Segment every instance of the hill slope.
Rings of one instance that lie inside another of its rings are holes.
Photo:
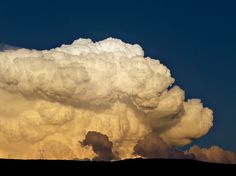
[[[159,159],[134,159],[112,162],[84,161],[80,161],[42,160],[12,160],[2,159],[0,162],[0,167],[2,171],[6,171],[8,173],[15,172],[23,174],[48,174],[50,173],[54,175],[56,174],[65,175],[78,175],[82,174],[97,175],[137,175],[141,174],[148,175],[160,175],[173,173],[176,175],[197,175],[201,176],[214,175],[219,175],[236,176],[236,165],[217,164],[213,163],[207,163],[198,161],[190,160]]]

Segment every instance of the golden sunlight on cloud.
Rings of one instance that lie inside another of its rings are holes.
[[[24,49],[8,50],[0,52],[0,157],[26,158],[63,159],[91,159],[99,155],[94,150],[93,145],[83,145],[79,142],[85,140],[86,134],[90,131],[95,131],[108,137],[113,144],[113,152],[121,159],[136,157],[133,149],[140,140],[153,131],[160,136],[167,145],[174,146],[181,146],[191,143],[192,139],[199,138],[207,133],[212,126],[213,116],[212,110],[204,107],[200,100],[196,99],[185,101],[184,91],[177,86],[170,88],[174,81],[168,68],[161,64],[159,60],[144,57],[144,52],[140,46],[125,43],[117,39],[109,38],[102,41],[93,43],[90,39],[80,39],[75,41],[70,45],[63,45],[57,48],[43,51]]]

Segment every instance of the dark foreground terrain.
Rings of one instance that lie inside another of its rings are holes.
[[[134,159],[112,162],[71,161],[64,161],[56,160],[58,161],[46,160],[4,160],[0,160],[0,165],[1,173],[5,172],[9,174],[13,172],[19,174],[26,175],[24,174],[37,175],[46,175],[50,174],[55,175],[80,175],[84,174],[89,175],[107,175],[111,176],[116,175],[166,175],[172,174],[179,175],[184,175],[215,176],[236,176],[236,165],[217,164],[211,163],[207,163],[198,161],[190,160],[149,159]]]

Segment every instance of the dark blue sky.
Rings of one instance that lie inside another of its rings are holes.
[[[94,1],[85,0],[81,1],[51,1],[47,0],[33,1],[28,1],[24,0],[18,1],[5,0],[0,2],[0,43],[2,43],[29,48],[42,49],[47,49],[58,46],[64,43],[69,43],[78,38],[91,38],[96,41],[109,37],[114,37],[119,38],[127,42],[140,44],[145,49],[145,55],[154,58],[159,58],[161,62],[168,66],[172,72],[173,77],[176,78],[176,83],[182,87],[186,92],[187,97],[192,98],[197,97],[201,98],[205,105],[208,106],[214,110],[214,126],[207,136],[193,142],[202,146],[210,146],[215,144],[236,152],[236,118],[234,112],[236,108],[236,83],[235,79],[236,71],[236,1],[232,0],[200,0],[196,1],[192,0],[162,0],[144,0]]]

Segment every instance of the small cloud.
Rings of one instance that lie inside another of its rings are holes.
[[[111,160],[118,159],[115,155],[112,150],[113,144],[109,139],[108,136],[104,135],[99,132],[93,131],[89,131],[86,135],[85,139],[81,142],[82,146],[86,146],[88,145],[92,146],[93,150],[97,155],[93,160],[106,160],[110,161]]]
[[[146,158],[170,158],[187,159],[191,159],[190,155],[186,155],[181,151],[175,148],[170,146],[164,141],[160,138],[158,134],[154,133],[150,133],[149,135],[145,136],[146,137],[142,140],[139,140],[135,147],[134,148],[134,154],[139,155]]]
[[[200,148],[199,146],[195,145],[188,150],[184,152],[186,153],[184,154],[194,154],[197,160],[205,161],[208,162],[223,163],[232,164],[236,164],[236,154],[230,151],[225,150],[218,146],[213,146],[209,148]]]

